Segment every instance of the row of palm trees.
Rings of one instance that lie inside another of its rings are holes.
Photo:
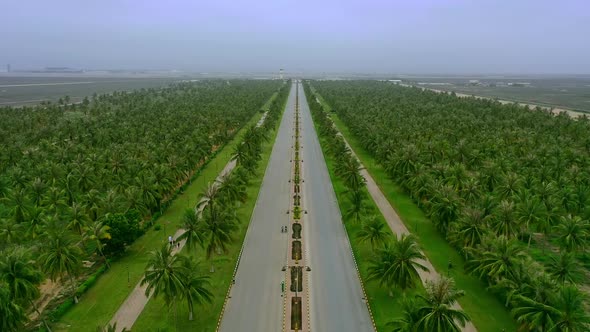
[[[429,216],[436,227],[464,255],[468,272],[480,277],[506,304],[522,329],[528,331],[585,331],[590,329],[586,295],[578,286],[588,272],[580,262],[588,258],[586,248],[590,239],[590,171],[590,128],[587,119],[573,120],[563,114],[556,117],[538,110],[533,111],[514,105],[502,105],[494,101],[465,98],[394,86],[383,82],[314,82],[314,87],[327,100],[355,137],[389,174]],[[565,306],[563,299],[567,295],[571,302],[582,305]],[[372,221],[367,231],[377,232],[378,225]]]
[[[367,198],[364,178],[360,172],[362,168],[358,159],[354,156],[322,107],[314,98],[307,83],[305,87],[314,121],[318,126],[324,149],[335,162],[335,173],[347,188],[348,208],[344,215],[345,222],[361,223],[361,228],[356,234],[356,240],[360,243],[369,243],[373,251],[373,255],[369,260],[369,266],[367,272],[367,281],[376,281],[393,296],[393,289],[400,289],[404,295],[402,316],[388,323],[392,330],[402,332],[427,331],[458,331],[470,320],[466,313],[453,307],[464,292],[455,289],[454,280],[442,277],[434,282],[426,282],[425,294],[420,294],[413,298],[406,298],[405,291],[415,288],[421,283],[419,271],[430,271],[422,262],[425,258],[414,235],[391,236],[387,225],[376,216],[376,212],[366,206],[365,202]]]
[[[240,221],[236,213],[237,208],[248,199],[246,190],[251,178],[257,175],[258,166],[262,159],[263,143],[268,140],[270,129],[275,127],[280,116],[288,91],[286,84],[271,104],[264,122],[261,126],[253,126],[248,128],[241,141],[235,149],[232,158],[237,164],[234,169],[206,187],[194,208],[185,211],[181,228],[183,231],[176,241],[183,241],[188,250],[188,254],[173,254],[174,245],[167,244],[158,250],[150,252],[142,285],[147,285],[146,295],[151,294],[156,298],[161,296],[169,308],[181,301],[186,301],[189,314],[189,320],[193,320],[195,306],[213,302],[213,295],[211,289],[210,276],[203,272],[200,261],[190,256],[203,257],[211,262],[215,256],[226,254],[235,240],[235,233],[240,227]],[[216,270],[212,264],[209,272],[212,273]]]
[[[20,331],[27,322],[30,310],[34,310],[41,283],[47,278],[64,285],[73,302],[77,302],[77,284],[84,260],[102,260],[109,267],[108,255],[122,254],[113,250],[115,242],[127,246],[139,233],[141,220],[162,209],[171,192],[190,177],[195,169],[201,166],[216,147],[230,139],[241,123],[245,123],[280,85],[276,82],[260,82],[232,81],[232,85],[213,81],[194,84],[182,84],[159,90],[147,90],[94,97],[91,103],[61,106],[47,105],[16,111],[0,107],[0,135],[5,143],[0,148],[0,285],[1,292],[0,331]],[[122,221],[130,225],[132,234],[122,239],[112,223]],[[46,328],[50,329],[45,313],[37,313]]]

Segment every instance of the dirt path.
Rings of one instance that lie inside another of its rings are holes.
[[[392,232],[399,235],[406,234],[410,234],[407,228],[380,189],[372,177],[364,167],[362,163],[354,151],[344,137],[340,134],[353,155],[361,164],[363,168],[360,173],[365,178],[367,190],[385,219]],[[434,281],[440,279],[440,274],[436,270],[430,261],[428,259],[424,260],[420,260],[419,263],[427,267],[429,271],[418,270],[423,285],[426,281]],[[468,332],[477,332],[477,328],[469,321],[461,331]],[[457,302],[453,307],[457,309],[463,309]],[[336,129],[338,128],[334,125]]]
[[[142,286],[140,280],[136,285],[132,291],[114,315],[109,324],[117,324],[116,332],[121,332],[124,328],[130,330],[147,304],[152,295],[150,294],[146,296],[146,291],[147,285]],[[230,173],[236,166],[236,160],[231,160],[226,165],[222,171],[219,174],[214,183],[215,185],[219,184],[222,177]],[[181,251],[185,245],[185,241],[181,241],[179,246],[172,250],[172,255],[174,255]],[[184,231],[183,229],[178,229],[172,238],[177,239]],[[256,126],[258,127],[262,125],[263,121],[259,121]],[[202,205],[199,210],[199,212],[203,210],[206,205]],[[267,112],[260,118],[262,119],[266,119]]]
[[[46,279],[39,287],[40,292],[41,296],[35,303],[38,311],[42,313],[45,308],[65,287],[58,279],[55,283],[50,279]],[[29,315],[29,319],[32,321],[36,320],[39,316],[37,311],[33,310]]]

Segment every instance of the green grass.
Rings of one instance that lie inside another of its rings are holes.
[[[371,175],[392,206],[396,211],[410,232],[418,236],[420,244],[425,254],[439,273],[447,273],[448,261],[452,262],[453,268],[449,275],[455,279],[457,287],[465,291],[466,295],[459,301],[464,310],[470,317],[473,323],[480,332],[512,331],[516,331],[516,324],[506,308],[494,295],[487,291],[485,285],[477,278],[464,273],[464,260],[460,253],[447,242],[421,210],[413,201],[387,174],[383,167],[365,150],[351,133],[348,128],[338,117],[335,113],[329,112],[336,126],[351,146],[366,169]],[[329,105],[319,96],[320,102],[330,111]],[[375,302],[375,311],[380,310],[381,302]]]
[[[369,243],[359,243],[357,239],[357,234],[362,228],[360,223],[347,222],[345,225],[364,285],[365,289],[378,331],[386,331],[386,323],[399,316],[401,311],[401,302],[403,295],[399,290],[393,292],[394,296],[390,297],[387,289],[380,287],[377,281],[367,282],[368,276],[369,259],[373,256],[373,251]],[[344,208],[347,204],[346,193],[347,189],[341,179],[334,174],[335,161],[333,157],[327,154],[324,154],[330,176],[337,198],[341,212],[344,216],[346,209]],[[369,198],[366,202],[367,211],[372,211],[366,215],[374,215],[380,220],[385,223],[384,219],[373,200]],[[423,291],[423,287],[420,285],[415,289],[406,291],[406,296],[411,297]],[[326,145],[321,138],[322,151]],[[366,189],[362,190],[370,197]],[[392,232],[388,230],[389,235],[393,236]]]
[[[263,113],[256,113],[249,122],[237,134],[232,141],[227,144],[208,162],[199,175],[191,184],[187,186],[184,192],[178,195],[167,210],[156,222],[162,229],[158,231],[151,228],[131,245],[124,256],[112,263],[111,268],[97,280],[96,284],[81,297],[80,302],[67,312],[56,326],[56,330],[79,331],[87,331],[96,327],[108,323],[117,310],[127,297],[134,287],[142,279],[147,260],[147,253],[152,250],[160,248],[162,244],[167,241],[168,235],[172,235],[179,227],[185,210],[195,204],[200,194],[205,188],[208,182],[214,181],[217,176],[230,159],[234,147],[239,143],[247,127],[256,123]]]
[[[214,298],[213,303],[202,306],[195,306],[194,321],[188,321],[188,310],[186,302],[179,303],[177,308],[172,307],[169,312],[163,299],[151,299],[146,306],[133,327],[134,331],[215,331],[227,291],[230,284],[238,255],[241,249],[262,182],[264,173],[269,160],[277,133],[278,124],[270,135],[271,139],[263,144],[262,162],[258,165],[257,176],[253,177],[247,189],[248,198],[247,202],[237,209],[238,216],[241,221],[240,227],[236,234],[236,239],[229,248],[228,254],[214,259],[215,272],[211,276],[212,291]],[[205,257],[204,249],[199,248],[192,255],[198,258]],[[208,274],[210,264],[203,260],[203,268]]]

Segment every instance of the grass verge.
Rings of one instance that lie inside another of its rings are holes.
[[[169,312],[163,299],[151,299],[146,306],[133,327],[137,331],[215,331],[217,324],[232,276],[240,250],[242,246],[263,180],[265,170],[268,164],[281,120],[279,120],[270,135],[271,139],[263,144],[262,161],[259,165],[257,171],[258,176],[252,177],[247,188],[248,200],[237,209],[237,214],[241,221],[240,227],[236,234],[236,240],[230,246],[226,255],[217,257],[213,259],[215,271],[211,276],[211,288],[213,295],[213,304],[195,307],[195,314],[193,322],[188,320],[188,310],[186,302],[178,303],[177,307],[173,306]],[[200,259],[205,257],[205,252],[201,247],[190,254]],[[210,264],[203,261],[202,267],[207,271]]]
[[[107,324],[135,286],[143,276],[147,260],[147,252],[159,248],[167,241],[168,235],[172,235],[180,226],[185,209],[196,204],[199,195],[209,182],[213,181],[231,158],[234,147],[241,142],[241,138],[249,126],[256,124],[263,114],[257,112],[251,119],[235,136],[232,141],[225,145],[207,164],[196,178],[186,187],[185,191],[177,196],[167,210],[155,223],[161,225],[161,230],[157,231],[152,227],[129,247],[125,255],[111,264],[111,268],[97,280],[96,284],[84,294],[79,303],[66,313],[59,322],[55,324],[54,329],[58,331],[88,331]]]
[[[410,232],[416,235],[425,254],[439,273],[446,273],[455,279],[458,288],[464,290],[466,294],[459,302],[478,330],[480,332],[516,331],[516,324],[506,308],[494,295],[486,290],[486,286],[479,279],[464,272],[465,261],[458,251],[450,245],[436,229],[433,224],[413,201],[388,175],[385,170],[360,144],[345,125],[331,109],[322,97],[316,94],[318,98],[330,115],[336,126],[350,145],[364,166],[398,214]],[[371,301],[371,306],[377,323],[377,313],[384,310],[378,307],[383,305],[390,306],[384,301]],[[366,272],[365,262],[366,258],[362,256],[357,256],[361,273]],[[332,175],[332,168],[330,173],[336,191],[337,180]],[[453,267],[452,271],[448,271],[448,261],[452,262]],[[355,235],[349,231],[349,236],[353,242]],[[387,309],[383,312],[387,314],[391,312]],[[395,312],[389,319],[397,316]],[[382,329],[382,325],[378,322],[378,327]],[[369,293],[369,286],[366,291]],[[373,200],[368,200],[373,204]],[[374,296],[366,294],[370,297]]]

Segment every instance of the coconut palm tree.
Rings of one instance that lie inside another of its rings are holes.
[[[184,287],[182,291],[182,296],[187,302],[189,314],[189,320],[193,321],[194,309],[194,305],[197,304],[212,303],[213,295],[210,290],[211,285],[209,281],[209,276],[203,275],[201,274],[201,270],[198,262],[195,262],[190,258],[183,261],[183,267],[185,270],[183,283]]]
[[[571,285],[567,285],[560,288],[554,301],[555,314],[554,325],[549,328],[548,332],[556,332],[560,331],[575,332],[590,331],[590,315],[586,309],[586,304],[587,296],[575,286]]]
[[[105,224],[101,221],[94,221],[86,227],[86,235],[89,240],[94,241],[97,250],[104,260],[107,268],[110,268],[110,265],[103,251],[105,245],[102,241],[111,239],[111,236],[109,232],[110,228],[109,226]]]
[[[519,295],[513,299],[513,308],[511,312],[517,321],[523,331],[540,331],[544,332],[554,325],[554,318],[555,310],[549,305],[534,300],[525,296]]]
[[[74,276],[78,272],[81,262],[82,251],[75,243],[72,237],[67,232],[52,229],[47,234],[41,255],[39,257],[39,261],[45,273],[50,277],[52,281],[56,281],[59,277],[66,276],[70,281],[73,293],[74,303],[78,303],[76,292]]]
[[[504,235],[489,241],[489,246],[481,246],[477,248],[469,250],[473,258],[466,263],[466,270],[485,280],[491,281],[506,278],[513,280],[515,279],[515,272],[522,263],[527,257],[522,247],[515,240],[506,238]]]
[[[183,223],[181,227],[184,231],[178,238],[179,241],[185,240],[185,244],[189,250],[196,249],[197,246],[202,246],[205,242],[205,234],[203,228],[204,222],[201,222],[198,216],[193,209],[187,209],[183,217]]]
[[[574,254],[569,252],[561,252],[560,256],[550,256],[550,260],[547,265],[547,269],[549,274],[553,279],[562,284],[566,283],[570,283],[575,284],[583,280],[583,274],[578,263]]]
[[[336,164],[335,172],[343,181],[347,188],[348,188],[352,191],[357,191],[361,189],[364,185],[366,181],[360,172],[363,168],[358,160],[349,153],[342,156],[340,162]]]
[[[466,208],[461,215],[456,223],[453,224],[450,230],[449,235],[450,241],[455,244],[461,249],[467,247],[471,248],[481,244],[482,240],[488,232],[488,226],[489,216],[485,216],[482,210],[471,208]]]
[[[214,214],[214,212],[219,194],[219,188],[218,184],[214,182],[215,183],[209,183],[202,194],[200,199],[196,206],[196,211],[200,212],[207,208],[210,216]]]
[[[27,321],[27,317],[25,311],[21,306],[17,304],[11,296],[8,286],[1,283],[0,281],[0,330],[8,332],[15,332],[22,331],[23,325]]]
[[[384,245],[387,241],[389,237],[389,232],[386,224],[375,216],[371,216],[363,221],[362,227],[357,234],[357,240],[361,243],[369,242],[373,250],[378,247]]]
[[[216,209],[212,215],[207,215],[203,217],[202,231],[207,243],[206,248],[206,256],[209,261],[215,253],[226,253],[228,249],[228,245],[233,241],[233,233],[237,228],[237,219],[235,213],[226,209]],[[212,264],[211,270],[213,273],[214,267]]]
[[[0,243],[5,244],[10,244],[17,243],[21,240],[22,236],[22,229],[23,224],[19,224],[9,219],[4,219],[0,218]]]
[[[142,286],[148,284],[145,293],[148,297],[152,292],[155,299],[161,295],[168,306],[172,305],[175,300],[181,297],[184,289],[183,281],[186,279],[186,270],[183,264],[186,257],[181,255],[172,255],[172,246],[165,244],[160,249],[149,252],[148,257],[148,262],[145,271],[145,275],[141,282]]]
[[[573,216],[570,215],[561,217],[561,222],[555,228],[555,230],[558,235],[558,240],[562,249],[568,252],[573,252],[584,248],[590,237],[590,223],[578,216]]]
[[[470,321],[469,317],[463,310],[452,308],[460,297],[464,296],[464,292],[460,290],[456,290],[454,280],[449,278],[443,277],[435,282],[427,281],[425,286],[426,294],[416,296],[424,302],[418,310],[418,315],[421,317],[418,323],[418,331],[431,331],[460,332],[462,327],[464,327],[466,322]]]
[[[366,207],[365,202],[366,196],[365,192],[359,190],[356,191],[349,191],[346,197],[349,203],[348,208],[345,212],[343,217],[345,221],[349,221],[357,223],[361,220],[363,215],[366,211]]]
[[[404,297],[402,301],[402,316],[395,319],[387,323],[386,326],[391,328],[391,332],[416,332],[421,318],[419,310],[420,308],[420,304],[417,299]]]
[[[245,184],[242,178],[236,173],[231,172],[222,176],[218,183],[219,187],[219,194],[225,197],[228,202],[238,202],[245,203],[247,196]]]
[[[409,288],[413,288],[419,278],[418,270],[427,271],[429,269],[417,261],[421,260],[426,258],[421,252],[416,239],[413,235],[404,235],[398,237],[394,237],[391,243],[386,244],[384,248],[376,250],[376,256],[369,261],[368,274],[368,280],[378,280],[380,285],[385,287],[390,290],[390,296],[392,295],[391,291],[393,287],[398,287],[403,291]]]
[[[39,285],[43,279],[42,273],[36,268],[36,264],[30,258],[28,254],[22,249],[15,249],[4,253],[6,254],[0,259],[0,277],[5,283],[10,291],[11,298],[31,306],[42,320],[47,330],[51,332],[50,327],[38,309],[34,301],[39,295]]]
[[[521,224],[518,219],[515,215],[515,208],[513,202],[504,200],[500,202],[494,215],[491,219],[491,228],[498,236],[502,235],[508,238],[515,237],[519,233],[522,228]]]
[[[86,226],[89,221],[88,215],[86,213],[86,207],[83,205],[74,202],[71,207],[69,207],[67,215],[68,220],[69,220],[68,224],[68,228],[74,231],[82,236],[86,227]]]

